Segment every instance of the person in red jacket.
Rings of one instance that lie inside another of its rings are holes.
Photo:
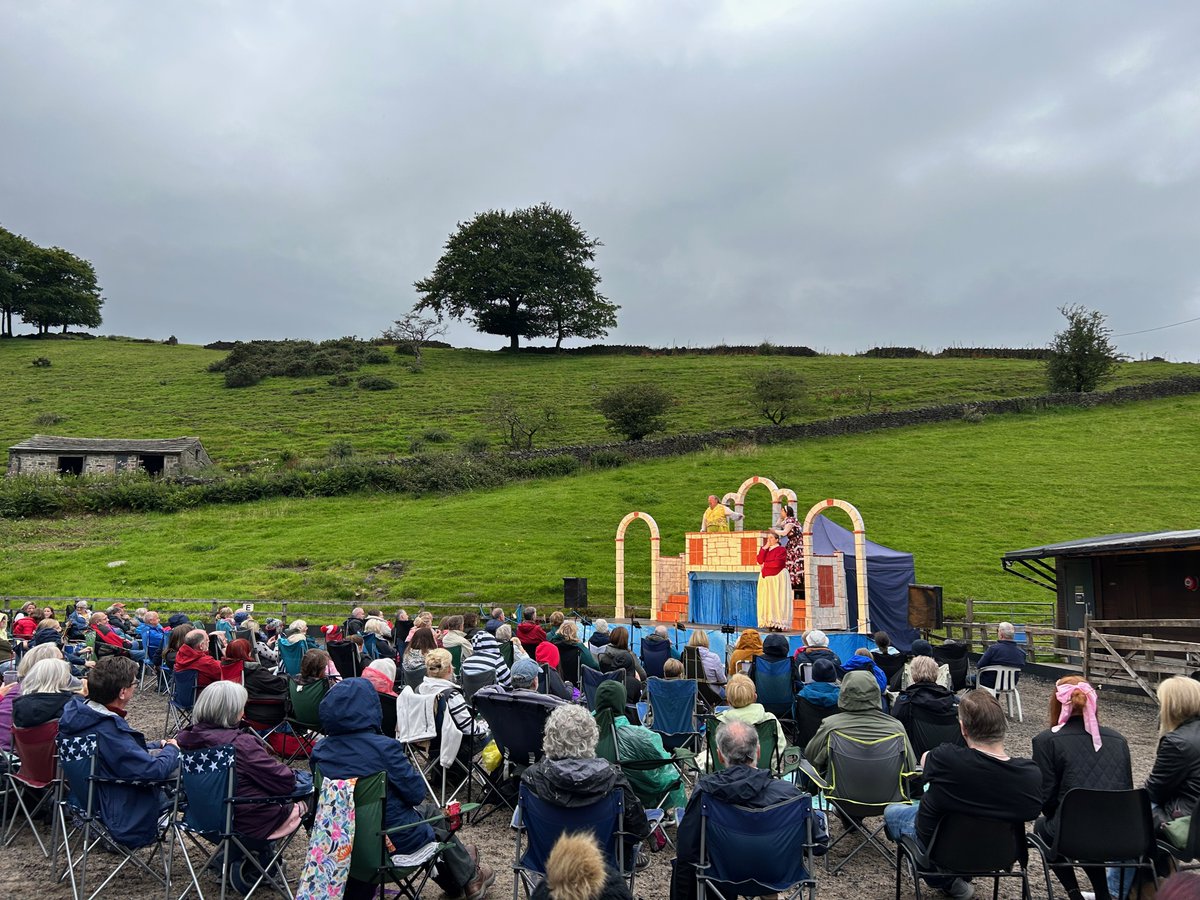
[[[111,628],[107,614],[100,612],[96,612],[89,617],[89,627],[96,635],[96,643],[104,643],[114,648],[118,655],[127,655],[140,664],[145,661],[145,652],[135,646],[133,642],[126,639],[118,632]]]
[[[535,655],[537,645],[547,640],[546,633],[537,621],[535,607],[525,607],[523,611],[523,620],[518,627],[516,636],[530,657]]]
[[[757,562],[761,567],[757,588],[757,614],[759,627],[782,629],[790,625],[792,617],[792,602],[793,598],[790,579],[786,570],[786,550],[779,544],[779,535],[769,530],[757,554]]]
[[[198,692],[210,684],[221,680],[221,670],[219,662],[209,654],[209,635],[201,629],[194,629],[185,636],[184,642],[177,652],[174,668],[175,672],[193,670],[198,671],[197,684]]]

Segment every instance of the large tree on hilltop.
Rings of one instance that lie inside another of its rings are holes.
[[[49,333],[50,328],[60,326],[65,333],[70,325],[79,325],[90,328],[99,326],[102,320],[100,310],[103,301],[93,265],[88,261],[59,247],[45,248],[34,248],[27,261],[25,295],[20,314],[23,320],[36,326],[41,334]]]
[[[25,296],[25,289],[28,283],[28,273],[29,263],[33,253],[38,249],[36,245],[19,235],[0,227],[0,335],[11,337],[13,333],[12,320],[14,312],[20,316]]]
[[[518,349],[520,337],[554,336],[558,347],[566,337],[600,338],[616,325],[616,306],[597,290],[601,278],[591,265],[600,242],[589,237],[569,212],[543,204],[522,210],[489,210],[460,225],[446,242],[445,251],[430,276],[415,283],[416,290],[423,296],[413,311],[430,310],[438,315],[467,320],[480,332],[508,336],[511,349]]]

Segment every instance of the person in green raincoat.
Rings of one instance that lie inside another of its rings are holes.
[[[609,733],[604,722],[610,717],[615,726],[617,746],[615,754],[623,764],[654,760],[671,760],[673,755],[665,750],[660,736],[648,728],[631,724],[626,716],[627,693],[623,682],[610,680],[602,683],[596,691],[594,716],[600,728],[600,737],[596,754],[606,758],[613,752]],[[662,807],[668,810],[686,805],[686,795],[675,766],[668,763],[661,766],[644,769],[625,766],[622,770],[639,799],[649,809],[657,807],[665,792],[669,791]]]

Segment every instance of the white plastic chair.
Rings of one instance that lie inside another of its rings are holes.
[[[1010,718],[1015,717],[1018,722],[1023,722],[1023,716],[1020,696],[1016,686],[1017,676],[1022,669],[1011,666],[995,665],[979,669],[977,675],[977,685],[990,693],[1005,705],[1007,714]],[[983,683],[983,674],[989,672],[994,674],[994,684],[990,687]]]

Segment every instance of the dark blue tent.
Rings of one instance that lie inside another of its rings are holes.
[[[911,642],[919,637],[919,632],[908,625],[908,586],[916,581],[913,555],[866,540],[869,617],[871,631],[885,631],[899,651],[910,650]],[[850,628],[856,625],[858,604],[854,534],[822,515],[813,520],[813,552],[818,555],[832,555],[837,551],[842,551],[846,577]]]

